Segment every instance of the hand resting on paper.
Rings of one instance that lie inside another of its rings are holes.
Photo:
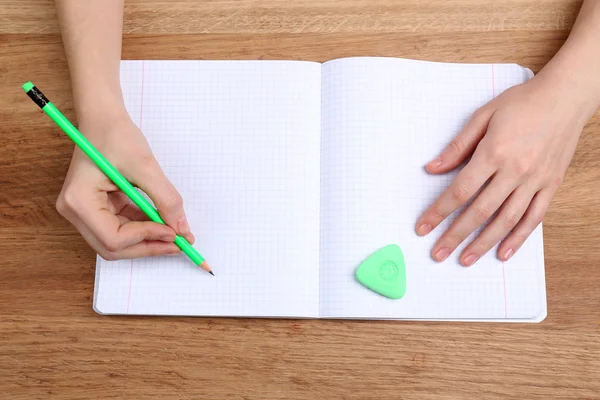
[[[434,174],[445,173],[455,168],[472,154],[472,158],[459,173],[453,182],[424,214],[417,223],[417,233],[422,236],[428,233],[459,207],[470,201],[484,185],[489,182],[437,242],[432,251],[435,260],[443,261],[474,231],[498,212],[481,234],[464,250],[460,258],[462,265],[470,266],[506,236],[498,250],[499,259],[507,260],[514,254],[542,220],[553,196],[559,186],[574,153],[580,133],[586,121],[586,113],[582,113],[580,107],[565,107],[566,103],[577,100],[535,79],[524,84],[511,88],[474,113],[471,119],[439,157],[427,164],[427,171]]]
[[[110,260],[158,255],[179,254],[180,250],[173,242],[177,233],[185,237],[190,243],[194,242],[184,211],[181,197],[162,171],[141,131],[134,125],[125,112],[121,117],[110,119],[110,123],[99,123],[87,124],[84,119],[80,125],[80,130],[113,165],[134,185],[142,189],[151,197],[168,226],[149,221],[146,215],[100,171],[90,159],[78,148],[74,152],[69,170],[57,202],[57,211],[74,225],[94,250],[104,258]]]
[[[570,36],[561,49],[536,77],[523,84],[509,89],[475,112],[464,128],[441,154],[426,166],[428,172],[434,174],[445,173],[457,167],[470,156],[472,157],[450,185],[417,221],[416,230],[418,235],[426,235],[459,207],[471,202],[434,245],[431,256],[437,261],[443,261],[477,228],[489,222],[477,238],[466,247],[460,256],[460,262],[466,266],[472,265],[498,243],[498,257],[502,260],[509,260],[542,220],[556,191],[561,183],[575,151],[581,130],[600,104],[600,1],[585,1]]]

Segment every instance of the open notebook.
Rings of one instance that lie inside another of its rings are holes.
[[[458,251],[447,262],[436,264],[430,257],[431,248],[450,220],[424,239],[416,236],[413,229],[419,215],[449,184],[455,175],[430,176],[422,168],[459,132],[473,111],[511,86],[522,83],[533,75],[530,70],[514,65],[448,64],[389,58],[350,58],[321,63],[292,61],[122,61],[121,78],[128,113],[142,129],[166,174],[181,192],[198,248],[215,271],[215,278],[193,266],[185,256],[107,262],[98,258],[94,305],[96,312],[107,314],[345,318],[540,321],[547,315],[541,225],[509,263],[499,263],[493,250],[470,269],[458,265]],[[402,247],[406,261],[407,287],[405,296],[397,301],[385,298],[360,285],[354,275],[355,269],[369,254],[392,242]]]

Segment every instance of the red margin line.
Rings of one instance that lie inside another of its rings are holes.
[[[508,318],[507,313],[507,302],[506,289],[505,270],[505,264],[503,260],[502,263],[502,270],[503,282],[504,302],[504,306],[505,318]]]
[[[495,77],[494,64],[491,65],[492,81],[492,96],[495,97]]]
[[[142,68],[141,87],[140,110],[139,125],[139,129],[142,130],[143,117],[143,113],[144,83],[144,72],[145,70],[144,65],[145,63],[143,59],[142,62]]]
[[[126,312],[129,313],[130,301],[132,285],[132,280],[133,264],[133,260],[132,258],[130,265],[129,287],[128,294],[127,304],[127,308]]]
[[[144,63],[142,59],[142,66],[141,87],[140,106],[139,125],[139,129],[142,130],[143,114],[143,106],[144,84],[144,70],[145,72]],[[127,307],[126,312],[129,313],[131,293],[132,289],[132,282],[133,262],[133,258],[130,263],[129,289],[128,290]]]
[[[504,317],[508,319],[507,308],[507,300],[506,289],[505,268],[505,264],[503,260],[502,262],[502,270],[503,286],[504,308]],[[495,96],[495,75],[494,64],[491,64],[491,72],[492,78],[491,76],[492,86],[492,98],[496,97]]]

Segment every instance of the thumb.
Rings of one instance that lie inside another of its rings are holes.
[[[152,199],[165,223],[169,226],[179,235],[185,237],[187,241],[193,244],[194,240],[183,206],[183,199],[177,190],[168,179],[156,161],[155,159],[151,164],[138,174],[142,179],[136,179],[136,184]]]
[[[474,152],[478,144],[485,134],[490,120],[494,112],[493,107],[485,106],[475,112],[462,130],[443,151],[438,157],[431,161],[426,166],[427,172],[434,174],[445,173],[452,170],[457,167]]]

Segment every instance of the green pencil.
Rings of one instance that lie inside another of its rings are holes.
[[[32,82],[27,82],[22,87],[27,94],[73,141],[100,169],[114,184],[118,187],[153,221],[161,224],[165,224],[158,212],[124,176],[77,130],[70,122],[44,95],[41,91],[34,86]],[[184,237],[177,235],[174,242],[195,264],[211,274],[214,275],[205,259],[199,253]]]

